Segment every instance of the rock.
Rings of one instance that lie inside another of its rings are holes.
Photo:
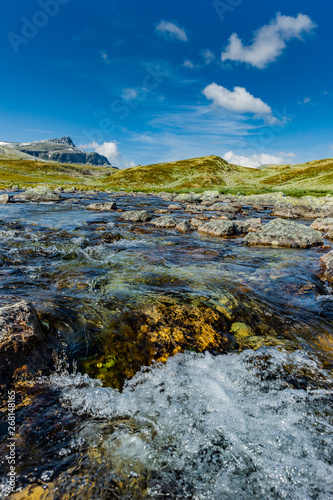
[[[103,203],[97,203],[89,204],[87,207],[88,210],[105,211],[109,211],[116,210],[117,208],[117,206],[115,202],[105,202]]]
[[[198,227],[199,233],[222,237],[225,236],[233,236],[241,234],[243,226],[242,223],[237,224],[233,221],[217,219],[213,219],[213,220]]]
[[[201,211],[205,210],[205,206],[204,206],[200,204],[193,204],[191,205],[186,205],[185,207],[185,211],[188,212],[203,212]]]
[[[194,228],[190,221],[186,220],[185,220],[177,224],[176,228],[179,232],[186,233],[190,232],[194,230]]]
[[[261,218],[251,218],[246,220],[246,222],[250,224],[248,228],[248,232],[255,232],[262,227],[262,223]]]
[[[193,218],[190,220],[190,224],[194,227],[192,228],[197,228],[201,227],[204,223],[205,225],[205,221],[201,220],[197,218]]]
[[[219,197],[219,191],[215,190],[207,190],[209,191],[205,191],[201,194],[201,198],[204,199],[214,199]]]
[[[240,212],[240,209],[237,207],[220,203],[216,203],[207,208],[206,209],[206,210],[215,211],[220,211],[231,214],[236,214],[234,213]]]
[[[153,212],[156,214],[169,214],[171,213],[170,210],[166,209],[158,209]]]
[[[151,222],[150,223],[157,227],[167,228],[171,228],[176,226],[177,225],[177,221],[173,218],[170,216],[162,216],[151,220]]]
[[[331,239],[333,239],[333,229],[331,229],[331,230],[324,234],[324,238]]]
[[[66,193],[75,193],[76,191],[76,187],[69,187],[71,188],[64,189],[63,192]]]
[[[173,193],[161,192],[160,193],[156,194],[164,200],[167,201],[172,201],[174,199],[175,195]]]
[[[319,218],[314,221],[311,225],[310,227],[313,229],[323,231],[328,231],[333,230],[333,218],[329,217],[324,217],[326,218]]]
[[[1,194],[0,197],[0,204],[5,204],[9,202],[9,198],[8,194]]]
[[[323,272],[320,274],[320,278],[324,281],[328,282],[333,283],[333,250],[331,250],[331,251],[324,255],[320,258],[320,262],[323,268]]]
[[[133,211],[126,211],[121,214],[121,219],[126,221],[137,222],[146,222],[152,218],[146,210],[135,210]]]
[[[192,203],[200,200],[201,199],[201,195],[200,194],[192,193],[180,193],[182,194],[178,194],[175,198],[174,196],[173,201],[178,202],[185,202]]]
[[[178,204],[172,204],[168,206],[168,209],[171,210],[181,210],[182,208],[182,206]]]
[[[58,194],[53,192],[50,188],[43,186],[39,186],[37,187],[28,189],[22,193],[15,195],[13,198],[14,201],[26,201],[43,202],[58,201],[62,199]]]
[[[244,239],[244,243],[251,245],[261,245],[282,246],[294,248],[307,248],[312,246],[321,245],[324,243],[321,233],[310,228],[305,225],[291,221],[287,221],[283,219],[275,219],[264,225],[255,233],[249,233]]]
[[[64,188],[60,187],[56,188],[52,191],[57,194],[59,193],[62,193],[64,190]]]
[[[37,349],[41,344],[43,334],[41,325],[36,312],[31,303],[27,301],[20,301],[20,302],[0,308],[0,376],[3,382],[12,379],[13,374],[16,369],[25,365],[30,372],[36,371],[42,367],[44,362],[43,355]]]
[[[288,197],[284,198],[276,203],[273,210],[273,215],[288,218],[300,218],[311,219],[319,217],[333,216],[333,204],[329,198],[320,199],[313,197],[307,196],[299,199]]]

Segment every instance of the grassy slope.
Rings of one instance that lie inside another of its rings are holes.
[[[7,187],[14,184],[24,187],[40,184],[46,184],[52,186],[64,186],[68,185],[96,187],[101,186],[102,181],[107,178],[108,175],[112,175],[113,170],[105,167],[95,167],[86,165],[68,164],[64,164],[53,162],[36,161],[28,159],[21,159],[14,156],[4,155],[0,155],[0,187]]]
[[[333,190],[333,159],[315,161],[300,165],[292,165],[272,166],[261,170],[248,168],[230,164],[215,155],[176,162],[136,167],[116,172],[111,178],[106,179],[104,183],[107,187],[131,189],[157,189],[178,190],[202,188],[219,188],[225,191],[229,189],[234,190],[264,190],[305,191],[329,192]]]
[[[26,187],[38,184],[47,184],[51,186],[60,186],[73,185],[89,188],[139,190],[172,190],[176,191],[199,190],[216,188],[224,192],[262,192],[274,190],[280,190],[290,194],[300,195],[309,193],[318,194],[333,193],[333,159],[315,161],[300,165],[293,165],[272,166],[259,170],[229,164],[224,160],[216,156],[211,156],[155,165],[141,166],[119,171],[112,170],[106,167],[94,167],[85,165],[63,164],[55,162],[36,161],[12,156],[0,151],[0,187],[7,187],[13,184],[17,184],[21,187]]]

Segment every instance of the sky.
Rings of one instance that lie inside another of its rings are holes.
[[[107,156],[112,164],[121,168],[218,154],[229,162],[251,167],[275,163],[301,163],[317,159],[333,157],[333,34],[332,25],[333,3],[326,0],[269,0],[170,0],[166,1],[136,0],[17,0],[3,3],[0,21],[0,141],[27,142],[69,135],[77,146],[86,151],[96,151]]]

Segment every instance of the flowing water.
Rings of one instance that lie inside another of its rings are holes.
[[[55,359],[55,367],[32,378],[16,377],[17,407],[17,492],[12,498],[87,498],[302,499],[333,499],[332,434],[332,337],[333,303],[329,291],[317,277],[320,248],[302,250],[244,246],[241,238],[215,238],[194,233],[182,234],[172,229],[157,229],[148,224],[121,222],[118,212],[93,212],[86,209],[91,197],[81,195],[79,203],[72,202],[69,194],[66,202],[55,204],[0,204],[0,305],[24,299],[32,301],[38,312]],[[146,209],[151,212],[168,206],[169,202],[156,197],[122,195],[115,198],[120,209]],[[248,216],[270,220],[270,209],[258,211],[247,207]],[[1,428],[1,453],[6,453],[7,426],[5,421]],[[180,210],[171,215],[182,220],[194,215]],[[109,200],[110,196],[99,194],[93,201]],[[4,472],[1,492],[5,497],[6,477]],[[248,331],[234,329],[235,325],[247,325]]]

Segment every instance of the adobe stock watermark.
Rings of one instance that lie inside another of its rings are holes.
[[[213,6],[221,22],[225,21],[225,14],[230,13],[232,13],[235,9],[237,7],[242,4],[244,0],[227,0],[223,1],[219,0],[214,0],[213,2]]]
[[[169,71],[158,65],[148,65],[145,67],[146,73],[142,80],[142,84],[132,89],[136,96],[131,99],[117,98],[113,100],[110,106],[110,111],[117,116],[119,120],[124,121],[130,116],[131,111],[136,109],[147,99],[148,95],[154,94],[160,85],[161,85],[165,78],[169,76]],[[104,135],[111,135],[115,130],[117,125],[116,122],[109,117],[100,120],[98,128],[90,130],[83,129],[82,133],[89,141],[98,142],[104,142]]]
[[[8,428],[7,441],[7,451],[5,456],[5,460],[8,464],[8,468],[6,486],[6,495],[8,495],[15,492],[16,486],[16,438],[16,419],[15,415],[16,403],[15,404],[16,398],[15,392],[16,391],[12,390],[8,392],[8,399],[7,406],[8,410],[7,415]]]
[[[38,34],[39,30],[45,27],[48,23],[50,19],[55,17],[59,12],[60,6],[68,4],[71,0],[38,0],[38,6],[42,9],[35,12],[31,19],[24,17],[21,18],[22,24],[21,33],[19,34],[12,32],[7,33],[7,37],[15,53],[18,54],[22,44],[26,45],[32,39]]]

